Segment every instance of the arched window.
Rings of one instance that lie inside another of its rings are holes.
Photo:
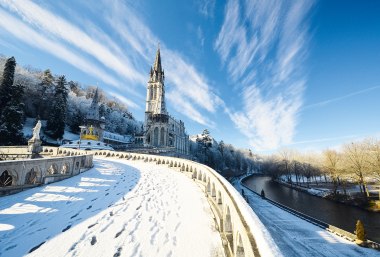
[[[153,90],[152,85],[149,89],[149,100],[152,100],[153,98]]]
[[[165,129],[163,128],[161,128],[160,137],[160,144],[161,146],[165,146]]]
[[[159,131],[158,127],[155,127],[154,132],[153,140],[153,144],[154,146],[158,146],[158,141],[159,137],[158,133],[159,135]]]
[[[13,179],[12,177],[6,169],[0,176],[0,187],[10,186],[12,185]]]
[[[158,87],[154,86],[153,93],[153,99],[156,100],[157,98],[157,88]]]
[[[37,184],[38,182],[38,174],[35,168],[33,168],[26,174],[25,179],[25,184]]]

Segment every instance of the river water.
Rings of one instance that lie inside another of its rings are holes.
[[[364,224],[365,229],[367,233],[367,238],[380,243],[380,213],[369,212],[359,208],[335,202],[292,189],[272,181],[270,177],[266,176],[251,176],[244,181],[245,185],[259,194],[263,188],[265,192],[265,196],[270,199],[296,210],[307,215],[350,232],[354,233],[356,221],[360,219]]]

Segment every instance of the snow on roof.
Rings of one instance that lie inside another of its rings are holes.
[[[106,131],[104,131],[103,136],[104,139],[115,141],[123,143],[131,143],[132,141],[132,137],[129,135],[122,135]]]

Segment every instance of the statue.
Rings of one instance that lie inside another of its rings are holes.
[[[40,140],[40,133],[41,125],[41,121],[39,120],[36,125],[33,129],[33,137],[30,139]]]
[[[41,144],[42,142],[40,139],[40,133],[41,125],[41,121],[39,120],[36,125],[33,129],[33,137],[29,140],[28,141],[28,151],[32,153],[31,157],[32,159],[36,158],[40,158],[39,152],[40,153],[42,152],[42,148]]]

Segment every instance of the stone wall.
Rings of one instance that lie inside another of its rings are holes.
[[[83,151],[74,150],[59,154],[59,148],[51,147],[44,147],[43,151],[45,158],[33,159],[12,160],[0,161],[0,195],[8,194],[17,192],[27,188],[58,181],[78,174],[83,171],[87,170],[93,166],[93,155],[87,153]],[[9,147],[5,149],[1,146],[0,151],[14,157],[15,153],[23,154],[25,149],[17,147],[13,148]]]

